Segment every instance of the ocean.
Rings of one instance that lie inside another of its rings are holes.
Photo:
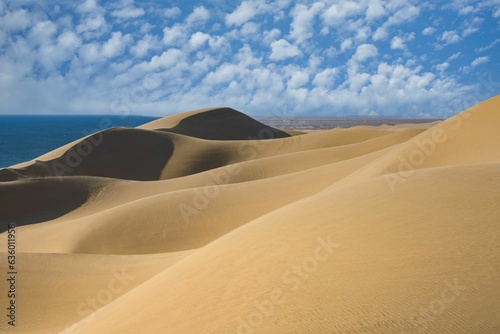
[[[83,116],[37,115],[0,115],[0,168],[6,167],[33,159],[50,151],[94,132],[117,126],[134,127],[151,121],[157,119],[156,117],[140,116],[118,116],[114,115],[110,116],[104,115]]]

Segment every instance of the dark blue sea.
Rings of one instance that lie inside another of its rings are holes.
[[[33,159],[61,146],[94,132],[117,126],[134,127],[151,121],[158,118],[143,116],[73,116],[39,115],[0,115],[0,168],[10,166],[15,164]]]

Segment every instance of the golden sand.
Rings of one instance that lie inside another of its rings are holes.
[[[306,133],[275,131],[233,110],[205,109],[170,116],[133,129],[113,129],[102,132],[102,140],[80,164],[58,173],[52,168],[55,162],[65,163],[70,151],[101,138],[89,136],[0,174],[1,223],[16,222],[16,327],[8,325],[5,314],[0,325],[1,333],[240,333],[395,333],[500,333],[500,99],[499,95],[442,122],[415,125],[365,126]],[[0,234],[1,258],[6,259],[7,232]],[[0,307],[8,313],[9,299],[3,291],[0,296]],[[2,259],[2,273],[8,269]],[[201,120],[210,123],[208,131]]]

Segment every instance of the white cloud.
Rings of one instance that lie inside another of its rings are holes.
[[[233,64],[224,63],[218,67],[215,71],[208,73],[204,79],[204,83],[207,85],[212,86],[218,85],[222,83],[227,83],[231,81],[240,71],[238,71],[237,66]]]
[[[376,41],[382,40],[388,37],[388,33],[385,27],[384,26],[380,26],[375,32],[373,36],[373,39]]]
[[[464,22],[463,27],[466,29],[463,29],[462,34],[463,37],[466,37],[478,31],[480,26],[483,22],[484,18],[476,16],[471,19]]]
[[[186,39],[187,39],[186,33],[181,25],[177,24],[175,24],[175,25],[171,27],[167,27],[163,29],[163,38],[162,40],[165,45],[176,45],[180,42]]]
[[[4,31],[0,30],[0,48],[4,47],[3,46],[7,41],[7,36]]]
[[[321,57],[316,55],[312,55],[309,57],[308,64],[308,68],[312,71],[316,72],[321,65],[322,65],[323,61],[323,57]]]
[[[406,46],[405,42],[414,40],[415,38],[415,33],[411,32],[411,33],[401,36],[395,36],[391,41],[391,49],[396,50],[407,50],[407,46]]]
[[[100,49],[98,44],[93,42],[91,43],[83,44],[79,51],[79,55],[83,60],[85,63],[90,64],[88,63],[93,63],[99,60],[103,60],[100,56]]]
[[[263,32],[263,37],[262,42],[263,40],[264,45],[270,45],[272,41],[276,40],[281,34],[281,32],[279,29],[275,28],[273,28],[273,29],[269,31],[267,30]]]
[[[422,33],[424,36],[428,36],[434,34],[434,32],[437,30],[433,27],[428,27],[422,30]]]
[[[342,41],[341,46],[341,51],[344,52],[350,48],[353,44],[353,43],[352,39],[346,39]]]
[[[147,22],[144,22],[146,23],[142,24],[139,30],[140,33],[142,34],[146,34],[150,32],[155,26]]]
[[[131,36],[128,34],[124,35],[120,32],[113,32],[110,38],[101,45],[96,42],[89,43],[83,44],[79,51],[80,55],[84,61],[84,62],[88,64],[98,62],[102,62],[108,59],[114,58],[123,54],[127,45],[131,42]]]
[[[383,5],[380,0],[371,0],[366,11],[366,17],[367,21],[371,21],[376,20],[386,15],[386,11]]]
[[[363,44],[359,46],[358,46],[355,53],[352,57],[353,60],[357,62],[363,62],[366,60],[377,56],[378,52],[377,48],[374,45],[370,44]]]
[[[487,56],[482,56],[484,57],[479,57],[475,59],[474,60],[471,64],[472,67],[475,67],[485,63],[489,62],[489,57]]]
[[[313,84],[319,87],[327,88],[331,88],[335,82],[337,76],[339,71],[338,68],[327,68],[316,74],[313,80]]]
[[[231,12],[229,9],[225,10],[226,14],[224,17],[225,26],[240,26],[255,18],[258,15],[265,15],[268,20],[275,24],[280,21],[286,18],[285,9],[291,4],[291,0],[266,1],[264,0],[245,0],[240,3],[238,7]],[[225,2],[227,8],[230,8],[229,2]]]
[[[195,25],[202,25],[206,23],[210,18],[210,12],[203,6],[199,6],[194,9],[192,13],[188,16],[186,20],[186,24],[190,26]]]
[[[363,92],[366,97],[376,94],[381,98],[377,103],[388,104],[392,102],[397,104],[405,99],[410,105],[412,100],[420,99],[426,94],[426,98],[432,98],[433,94],[429,94],[432,89],[438,86],[438,82],[433,82],[435,76],[430,73],[420,73],[420,68],[408,68],[400,64],[392,64],[383,63],[378,66],[377,73],[371,76],[370,81],[372,85]]]
[[[466,37],[480,30],[478,29],[480,28],[474,27],[468,27],[462,32],[462,36],[465,37]]]
[[[500,17],[500,8],[498,9],[497,9],[493,15],[494,18],[496,18]]]
[[[374,32],[373,38],[375,41],[382,40],[386,39],[388,35],[388,30],[393,26],[402,24],[407,23],[412,21],[418,17],[420,13],[420,9],[412,5],[400,9],[397,11],[380,27]]]
[[[104,16],[100,15],[93,15],[85,18],[82,23],[81,23],[76,27],[76,31],[80,33],[91,32],[95,32],[99,35],[103,33],[107,30],[107,24],[105,19]],[[92,36],[94,35],[90,35],[88,36]]]
[[[297,4],[293,9],[291,13],[293,18],[292,22],[291,27],[290,37],[295,40],[299,44],[314,36],[313,27],[314,19],[320,10],[324,7],[324,3],[320,2],[315,2],[311,7],[301,4]]]
[[[102,53],[104,57],[108,58],[112,58],[122,54],[124,52],[125,48],[130,41],[132,37],[128,34],[124,35],[120,32],[113,32],[110,39],[103,44],[102,49]]]
[[[367,83],[368,83],[370,78],[370,74],[368,73],[354,73],[356,74],[350,76],[346,83],[349,88],[349,91],[353,93],[358,94],[362,88],[364,88]]]
[[[225,21],[228,26],[235,25],[239,26],[245,23],[253,18],[256,14],[256,7],[255,3],[248,1],[243,1],[233,12],[225,16]]]
[[[260,58],[256,58],[252,49],[249,44],[244,44],[239,50],[235,58],[236,62],[237,61],[243,66],[249,67],[250,66],[256,66],[262,63]]]
[[[157,37],[149,34],[147,34],[141,39],[133,46],[130,49],[130,51],[135,57],[140,58],[144,57],[149,51],[155,49],[159,49],[160,47],[160,42]]]
[[[446,46],[447,45],[449,44],[458,43],[461,39],[459,35],[458,35],[456,31],[445,31],[439,38],[439,40],[444,42]]]
[[[332,26],[341,24],[346,19],[361,12],[363,8],[359,3],[352,1],[346,1],[338,3],[332,5],[323,12],[322,17],[325,23]]]
[[[80,46],[82,42],[80,37],[73,32],[71,31],[66,31],[59,35],[58,38],[58,44],[63,48],[65,48],[74,49]]]
[[[447,61],[448,62],[449,62],[453,61],[457,59],[461,56],[462,52],[459,52],[455,53],[448,58]]]
[[[28,12],[24,9],[20,9],[20,10],[9,12],[1,18],[0,22],[0,26],[8,31],[12,31],[12,32],[25,29],[31,25],[32,21]]]
[[[358,28],[356,33],[355,40],[358,42],[363,42],[367,40],[372,35],[372,31],[369,27],[365,26],[365,27]]]
[[[487,21],[490,26],[498,9],[484,3],[473,4],[474,12],[466,8],[470,0],[452,0],[461,4],[451,9],[454,20],[445,20],[436,15],[451,8],[440,6],[436,13],[432,6],[414,1],[392,0],[311,0],[306,2],[246,0],[232,7],[218,0],[208,1],[203,6],[172,7],[171,2],[159,2],[137,11],[132,0],[122,0],[112,4],[101,1],[84,0],[54,7],[41,2],[39,6],[0,6],[0,111],[5,112],[41,110],[57,112],[101,113],[114,111],[111,106],[117,101],[134,113],[148,113],[158,115],[214,105],[227,105],[249,113],[258,110],[264,113],[277,108],[289,110],[291,115],[304,113],[332,115],[332,111],[341,109],[344,114],[378,115],[422,115],[445,116],[470,106],[470,97],[476,88],[460,82],[459,60],[474,59],[469,66],[462,66],[462,72],[480,65],[489,70],[494,59],[495,36],[487,34],[470,48],[471,39],[464,39]],[[413,56],[406,51],[411,46],[430,42],[421,35],[435,37],[437,47],[463,40],[462,52],[440,52],[424,47],[414,49],[420,53]],[[429,19],[429,26],[410,23],[419,15]],[[423,68],[431,68],[433,73],[425,72]],[[467,16],[458,15],[460,8]],[[417,35],[410,33],[417,27]],[[123,18],[135,18],[126,22]]]
[[[497,38],[497,39],[488,45],[484,46],[485,47],[477,48],[475,51],[475,52],[480,53],[484,52],[492,48],[497,44],[500,43],[500,38]]]
[[[31,29],[29,33],[29,38],[36,44],[42,44],[49,43],[50,38],[57,32],[57,26],[53,22],[49,21],[43,21],[35,24]]]
[[[307,71],[299,70],[293,73],[287,83],[287,87],[291,89],[297,89],[305,85],[309,82],[309,74]]]
[[[144,65],[143,65],[146,69],[150,71],[158,69],[158,68],[163,69],[169,68],[173,66],[178,63],[185,57],[183,52],[178,49],[173,48],[163,52],[160,56],[153,56],[150,62]]]
[[[259,24],[249,21],[251,22],[247,22],[241,27],[240,32],[243,35],[241,36],[246,36],[250,38],[256,38],[260,33],[259,28],[260,30],[260,28]]]
[[[76,8],[76,11],[80,13],[87,13],[95,11],[98,7],[96,1],[94,0],[87,0],[82,3]]]
[[[179,16],[181,14],[181,10],[177,7],[170,7],[172,8],[168,8],[163,11],[163,16],[170,19],[170,18],[174,18]]]
[[[446,70],[450,65],[448,62],[446,62],[436,65],[436,69],[440,72],[442,72]]]
[[[460,9],[459,9],[458,13],[460,14],[458,15],[466,15],[472,13],[474,11],[474,7],[469,5],[469,6],[464,7]]]
[[[271,60],[283,60],[288,58],[300,56],[302,54],[298,47],[289,43],[289,42],[284,39],[279,39],[281,40],[271,42],[271,47],[272,51],[270,57]]]
[[[124,19],[136,18],[141,16],[145,14],[145,13],[144,9],[140,8],[132,7],[127,7],[112,11],[111,14],[112,16]]]
[[[398,36],[395,36],[391,41],[391,49],[395,50],[398,49],[402,50],[406,50],[406,45],[404,44],[405,40]]]
[[[220,57],[225,56],[231,52],[231,47],[230,43],[226,37],[224,36],[212,36],[208,41],[210,49],[214,52],[216,52]]]
[[[37,45],[37,49],[31,49],[32,55],[36,57],[36,61],[38,64],[39,74],[43,76],[47,75],[56,74],[58,69],[62,64],[62,63],[73,59],[75,53],[81,45],[82,41],[80,37],[71,31],[65,31],[58,35],[57,36],[55,27],[52,29],[44,29],[43,27],[51,26],[51,24],[46,21],[37,23],[30,34],[31,46]],[[42,32],[38,30],[42,28]]]
[[[199,31],[191,35],[190,40],[189,38],[189,43],[194,49],[198,49],[210,39],[210,35]]]
[[[76,32],[80,33],[84,38],[90,40],[99,37],[101,37],[110,31],[110,26],[106,20],[105,15],[106,10],[102,7],[94,0],[86,0],[77,7],[77,12],[81,14],[78,21],[78,25],[76,27]]]

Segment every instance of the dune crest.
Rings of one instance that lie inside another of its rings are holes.
[[[500,333],[500,134],[497,127],[500,121],[500,95],[440,122],[415,125],[365,126],[304,133],[274,129],[230,108],[207,108],[169,116],[135,128],[116,128],[93,134],[29,162],[0,171],[0,221],[4,224],[15,222],[19,266],[18,323],[13,329],[0,322],[0,330],[16,333],[246,333],[480,333],[493,334]],[[93,150],[78,163],[77,154],[91,144]],[[57,174],[52,166],[59,164],[72,170]],[[1,233],[0,245],[6,245],[7,233]],[[6,294],[1,294],[0,305],[7,305]]]

